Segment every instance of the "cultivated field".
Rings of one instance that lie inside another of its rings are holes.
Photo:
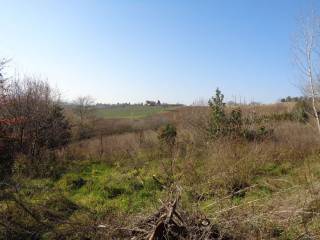
[[[132,119],[138,119],[152,116],[156,114],[173,110],[177,108],[178,107],[170,106],[112,106],[112,107],[97,109],[93,110],[93,114],[98,118],[113,119],[125,118]]]

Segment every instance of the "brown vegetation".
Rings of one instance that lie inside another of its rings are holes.
[[[260,106],[237,106],[236,111],[231,105],[220,108],[226,121],[223,135],[212,135],[211,128],[213,110],[207,107],[186,107],[144,119],[134,120],[108,120],[89,118],[85,121],[92,130],[90,137],[80,140],[77,135],[78,118],[71,113],[68,118],[73,124],[73,142],[63,148],[46,145],[43,152],[47,156],[37,155],[37,163],[44,171],[31,170],[33,156],[20,152],[14,159],[12,176],[9,182],[1,184],[0,223],[1,237],[9,239],[40,238],[57,239],[169,239],[216,239],[295,239],[300,236],[314,238],[319,236],[319,147],[319,139],[312,120],[308,118],[303,121],[296,117],[297,106],[304,111],[305,105],[283,104]],[[30,137],[27,142],[28,133],[22,140],[27,144],[37,140]],[[44,186],[38,188],[39,180]],[[31,114],[22,115],[30,119]]]

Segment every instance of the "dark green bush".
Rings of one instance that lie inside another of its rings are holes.
[[[225,112],[225,103],[223,102],[224,98],[224,96],[218,88],[216,90],[215,96],[214,96],[208,101],[211,111],[210,120],[209,133],[213,139],[214,138],[224,136],[226,132],[226,128],[225,123],[226,125],[227,120]]]
[[[242,113],[240,108],[237,108],[232,110],[228,121],[228,130],[229,134],[233,135],[238,136],[241,134],[243,126]]]
[[[245,139],[249,141],[261,141],[272,136],[273,135],[273,131],[272,129],[268,129],[264,126],[262,126],[257,129],[244,129],[242,133]]]
[[[75,135],[77,135],[74,137],[78,140],[81,140],[90,138],[90,137],[94,136],[94,131],[93,127],[86,123],[82,123],[84,124],[81,124],[77,127]]]
[[[169,146],[173,146],[175,144],[177,133],[176,127],[175,126],[171,124],[167,124],[164,128],[161,128],[159,133],[158,137],[161,143],[165,144]]]
[[[161,153],[165,155],[170,156],[173,154],[173,150],[176,142],[177,131],[175,126],[171,124],[167,124],[165,127],[161,128],[158,134],[158,138],[160,143],[160,147]]]
[[[262,140],[272,135],[273,131],[268,129],[264,126],[262,126],[257,129],[249,129],[248,126],[258,123],[262,123],[264,119],[269,121],[272,118],[279,118],[279,119],[291,117],[291,115],[275,115],[267,116],[263,118],[255,119],[252,121],[247,118],[242,118],[242,112],[240,108],[236,108],[231,110],[230,114],[227,114],[225,110],[225,103],[223,102],[224,96],[218,88],[214,97],[209,100],[209,105],[211,109],[210,124],[209,130],[209,134],[211,138],[215,139],[223,137],[232,138],[243,138],[249,141]]]
[[[306,101],[300,101],[296,103],[292,112],[294,120],[298,121],[302,123],[304,123],[308,122],[309,118],[309,113],[313,111],[312,110],[310,104]]]

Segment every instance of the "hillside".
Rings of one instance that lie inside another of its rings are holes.
[[[209,239],[294,239],[298,236],[312,236],[315,240],[320,232],[320,208],[319,199],[320,183],[318,137],[311,124],[301,122],[296,117],[294,104],[283,104],[241,107],[244,121],[242,127],[252,135],[244,137],[223,137],[212,141],[206,134],[206,127],[210,114],[210,109],[206,107],[184,107],[165,114],[166,121],[160,127],[117,133],[108,134],[74,142],[59,152],[59,158],[51,172],[42,177],[24,177],[23,158],[16,161],[14,169],[15,181],[19,182],[19,191],[13,194],[14,198],[1,203],[1,220],[6,226],[11,225],[12,229],[1,226],[3,237],[27,238],[33,230],[38,237],[49,239],[76,239],[85,237],[92,239],[130,239],[134,236],[144,236],[140,231],[119,229],[135,229],[148,215],[152,216],[165,203],[174,199],[179,188],[180,199],[178,204],[183,214],[187,231],[200,231],[204,234],[216,234],[217,238]],[[163,144],[159,134],[163,126],[169,122],[177,127],[177,135],[172,147]],[[192,230],[190,220],[199,225],[198,230]],[[231,113],[232,108],[227,106],[226,111]],[[147,226],[146,231],[153,232]],[[33,214],[28,214],[27,209]],[[213,229],[208,229],[207,224]]]
[[[121,1],[117,0],[75,1],[52,0],[44,1],[0,0],[0,240],[320,240],[320,0],[174,1]]]

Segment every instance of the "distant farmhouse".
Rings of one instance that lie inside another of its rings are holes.
[[[161,103],[158,99],[157,103],[156,101],[151,101],[147,100],[145,103],[146,106],[160,106],[161,104]]]

